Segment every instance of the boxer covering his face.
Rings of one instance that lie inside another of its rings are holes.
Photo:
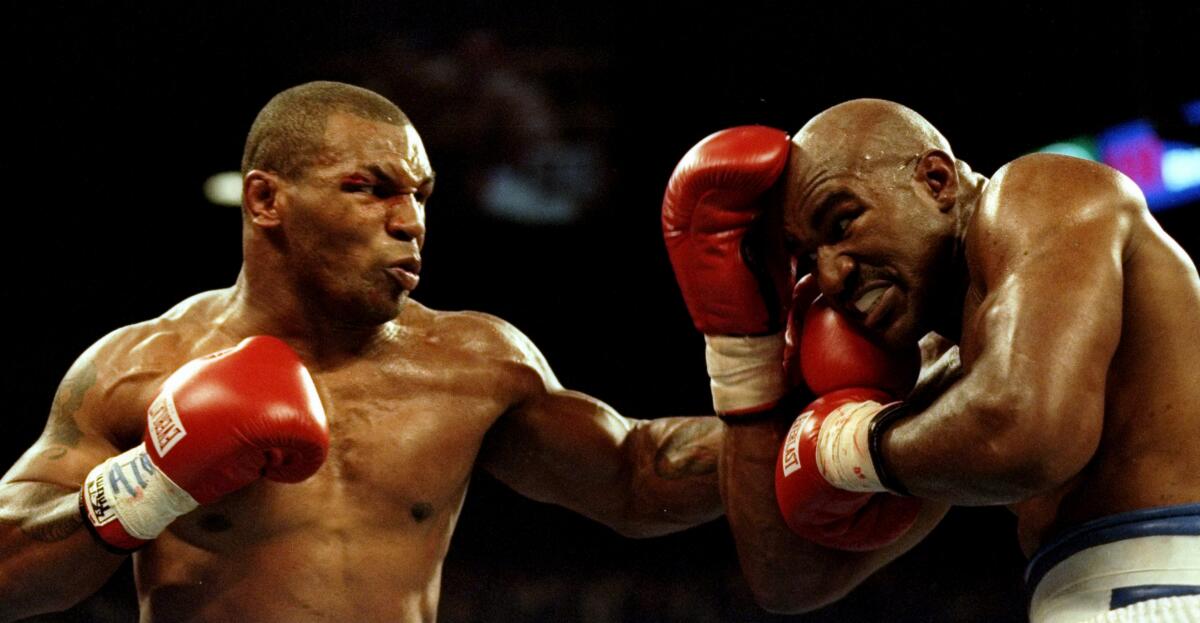
[[[780,324],[747,339],[779,346],[730,349],[727,335],[709,336],[714,388],[752,388],[733,401],[722,462],[723,490],[745,572],[762,604],[780,612],[812,609],[841,596],[865,576],[920,540],[948,505],[1006,505],[1017,516],[1019,542],[1030,560],[1031,618],[1037,623],[1095,620],[1200,620],[1200,386],[1194,379],[1200,364],[1200,281],[1194,264],[1153,219],[1138,188],[1119,172],[1094,162],[1047,154],[1024,155],[986,178],[955,157],[947,140],[919,114],[890,101],[857,99],[822,111],[793,136],[729,129],[698,145],[672,180],[672,189],[696,183],[687,196],[703,197],[715,241],[763,225],[787,240],[808,280],[796,288],[788,355],[803,358],[802,375],[789,375],[774,365],[784,344]],[[902,359],[923,345],[929,364],[907,402],[903,371],[873,354],[846,368],[839,358],[856,339]],[[755,405],[778,405],[793,385],[813,403],[772,418],[736,418]],[[721,300],[724,309],[761,309],[764,298],[751,288],[691,294]],[[759,370],[754,385],[721,373],[734,368]],[[810,304],[840,319],[814,329]],[[698,184],[688,167],[700,159],[711,169]],[[756,226],[729,216],[757,212]]]

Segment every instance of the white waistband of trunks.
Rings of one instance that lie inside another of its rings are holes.
[[[1168,597],[1138,602],[1125,607],[1113,610],[1082,623],[1200,623],[1200,595]]]
[[[1187,616],[1197,608],[1195,593],[1200,590],[1200,515],[1194,514],[1200,504],[1127,513],[1087,524],[1042,550],[1031,563],[1032,581],[1036,582],[1030,608],[1031,623],[1079,623],[1085,621],[1104,621],[1110,610],[1114,616],[1149,609],[1154,601],[1163,604],[1162,612],[1152,618],[1144,612],[1137,618],[1112,620],[1149,621],[1200,621]],[[1187,596],[1177,599],[1159,600],[1171,596]]]

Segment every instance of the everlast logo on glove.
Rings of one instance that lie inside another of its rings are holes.
[[[159,456],[165,456],[175,444],[185,437],[187,433],[180,420],[173,401],[169,393],[164,391],[158,397],[151,406],[148,413],[148,419],[151,440]]]
[[[794,424],[789,430],[788,434],[785,440],[781,458],[783,474],[785,476],[789,476],[796,470],[800,468],[799,452],[798,443],[802,426]],[[797,422],[801,422],[813,414],[811,410],[802,414],[797,418]]]

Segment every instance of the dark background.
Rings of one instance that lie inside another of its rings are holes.
[[[440,179],[428,213],[429,234],[418,300],[436,308],[485,310],[511,321],[539,344],[565,385],[600,397],[634,418],[708,411],[702,348],[679,297],[659,236],[658,209],[664,184],[679,156],[704,135],[731,124],[762,123],[793,131],[819,110],[849,97],[894,98],[922,113],[948,136],[957,154],[983,173],[1042,145],[1143,116],[1159,123],[1161,132],[1196,141],[1174,122],[1179,104],[1199,97],[1196,36],[1200,9],[1141,4],[1099,9],[1093,3],[895,4],[715,3],[548,4],[453,1],[419,3],[370,0],[343,6],[288,3],[167,5],[106,3],[102,9],[51,3],[5,9],[6,131],[5,300],[9,318],[3,393],[9,399],[1,458],[9,465],[40,432],[55,386],[75,356],[112,328],[158,315],[190,293],[232,284],[240,265],[239,212],[207,202],[200,188],[209,174],[237,168],[245,133],[261,104],[281,89],[312,79],[340,79],[377,89],[404,107],[424,137]],[[1002,509],[956,509],[932,537],[839,604],[810,616],[774,617],[755,608],[738,573],[728,532],[722,521],[659,540],[630,541],[557,508],[531,503],[480,474],[472,486],[445,569],[441,621],[1020,621],[1025,605],[1013,519]],[[536,226],[495,215],[482,197],[489,175],[508,163],[550,197],[568,197],[574,219]],[[101,594],[67,614],[41,620],[132,620],[132,582],[123,573]],[[1156,215],[1193,256],[1200,241],[1192,204]]]

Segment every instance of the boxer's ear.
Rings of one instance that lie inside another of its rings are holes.
[[[918,191],[931,199],[937,206],[939,210],[944,212],[950,209],[955,203],[957,197],[958,183],[958,176],[954,158],[942,150],[932,150],[923,154],[917,162],[914,181]]]
[[[282,198],[280,177],[274,173],[256,169],[248,172],[243,179],[243,194],[242,201],[243,209],[250,222],[261,227],[276,227],[280,224],[279,206]]]

